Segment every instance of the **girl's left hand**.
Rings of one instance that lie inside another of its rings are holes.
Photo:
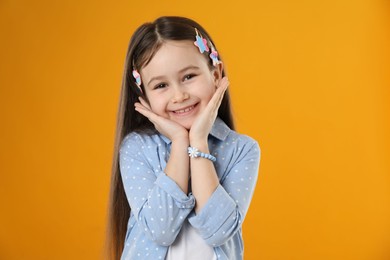
[[[222,101],[224,94],[229,84],[227,77],[223,77],[219,82],[216,91],[204,110],[196,119],[193,123],[190,130],[189,134],[190,144],[192,145],[202,143],[202,142],[207,144],[207,139],[218,113],[218,110]]]

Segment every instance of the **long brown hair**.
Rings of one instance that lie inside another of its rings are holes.
[[[131,38],[127,51],[124,69],[118,109],[112,168],[111,182],[108,215],[108,219],[106,243],[106,252],[108,259],[120,259],[124,245],[127,228],[127,224],[130,216],[130,207],[127,200],[122,181],[119,165],[119,151],[121,143],[124,137],[131,132],[138,131],[145,133],[154,132],[155,128],[149,120],[134,109],[134,103],[138,101],[138,97],[143,95],[145,92],[141,84],[142,93],[139,89],[132,74],[133,69],[141,69],[148,64],[165,40],[188,40],[195,41],[196,35],[195,27],[202,37],[203,37],[216,48],[214,43],[211,38],[201,25],[190,19],[182,17],[172,16],[165,16],[157,19],[152,23],[146,23],[140,26],[135,32]],[[217,114],[231,129],[235,129],[230,105],[230,97],[227,89]],[[212,62],[205,51],[204,56],[209,62],[210,69],[213,67]],[[226,73],[222,70],[222,77]]]

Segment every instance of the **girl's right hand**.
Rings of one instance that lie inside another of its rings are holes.
[[[189,141],[189,135],[188,130],[179,124],[173,121],[158,115],[154,113],[149,105],[143,98],[139,97],[140,102],[135,102],[135,110],[143,115],[149,119],[154,125],[157,131],[162,134],[168,138],[173,142],[178,139]]]

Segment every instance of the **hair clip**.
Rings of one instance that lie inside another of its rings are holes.
[[[212,49],[212,50],[209,56],[210,56],[211,60],[212,58],[213,66],[214,66],[218,65],[220,62],[218,58],[218,53],[214,48],[213,46]]]
[[[133,69],[132,74],[135,80],[137,85],[141,92],[142,94],[141,83],[141,79],[140,75],[136,69]]]
[[[203,38],[203,37],[199,35],[198,31],[195,27],[196,35],[196,41],[194,42],[195,46],[197,46],[198,47],[200,52],[203,53],[205,52],[203,51],[209,52],[209,47],[207,45],[207,40]]]

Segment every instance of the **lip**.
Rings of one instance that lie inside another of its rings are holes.
[[[183,116],[187,116],[191,114],[195,111],[198,106],[198,103],[195,104],[181,108],[180,109],[172,110],[171,112],[173,115],[182,117]]]

